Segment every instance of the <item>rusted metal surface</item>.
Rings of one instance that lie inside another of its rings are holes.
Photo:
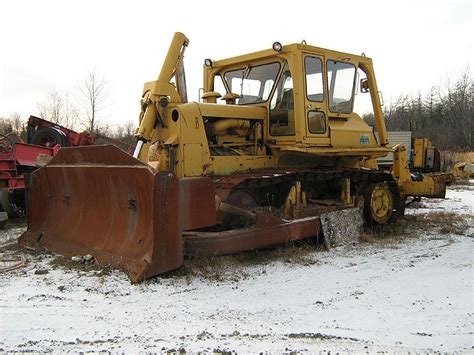
[[[96,139],[96,137],[86,132],[79,133],[58,124],[53,122],[51,122],[35,116],[29,116],[27,128],[28,134],[32,136],[28,138],[33,137],[35,131],[42,129],[49,129],[47,128],[55,129],[63,133],[67,141],[67,145],[72,146],[92,145]],[[28,141],[28,143],[37,144],[41,145],[40,142],[32,142]],[[49,142],[55,144],[60,142]]]
[[[226,200],[235,189],[256,188],[263,184],[287,183],[297,178],[294,174],[313,174],[316,180],[320,177],[310,170],[284,170],[251,172],[226,176],[177,178],[171,173],[158,171],[130,156],[115,146],[88,146],[62,149],[47,166],[38,170],[32,175],[28,198],[29,217],[28,229],[20,239],[20,245],[41,246],[68,256],[91,254],[103,265],[110,265],[123,269],[133,282],[180,267],[185,255],[202,257],[229,254],[281,244],[322,234],[319,214],[323,211],[335,210],[339,206],[312,205],[306,207],[292,220],[287,220],[266,212],[249,210],[250,219],[255,222],[251,227],[233,229],[220,232],[205,232],[203,228],[215,226],[218,221],[217,201],[226,206]],[[341,169],[327,169],[320,174],[322,179],[336,178],[343,173]],[[449,177],[439,175],[438,180],[445,182]],[[232,209],[241,209],[238,205]]]
[[[446,194],[446,188],[447,186],[455,181],[455,178],[453,174],[449,173],[438,173],[434,174],[428,174],[426,175],[433,179],[434,185],[434,191],[433,195],[427,197],[444,198],[445,198]]]
[[[23,170],[31,169],[36,167],[38,156],[53,156],[59,151],[59,146],[56,148],[51,148],[34,145],[18,142],[10,142],[6,139],[0,142],[0,188],[6,188],[10,191],[17,189],[25,189]]]
[[[185,234],[185,251],[186,255],[198,257],[204,257],[231,254],[243,251],[267,247],[288,242],[320,235],[321,230],[319,217],[310,217],[288,221],[277,217],[268,213],[262,212],[257,214],[256,224],[252,227],[213,233],[208,233],[190,232]]]
[[[179,179],[179,206],[180,226],[182,231],[189,230],[215,225],[216,221],[215,194],[215,189],[212,179],[205,177],[191,177]]]
[[[134,283],[151,276],[177,268],[183,263],[182,225],[191,228],[215,224],[214,193],[211,180],[204,178],[197,178],[193,181],[180,181],[172,174],[159,172],[133,158],[114,146],[90,146],[88,147],[63,148],[49,164],[33,174],[28,195],[28,229],[20,238],[19,245],[41,246],[68,256],[91,254],[103,265],[110,265],[123,269]],[[180,207],[180,203],[187,193],[191,201]],[[203,196],[202,191],[211,196]]]
[[[428,174],[428,176],[430,176],[434,178],[438,183],[443,183],[447,185],[448,185],[455,182],[455,176],[451,173],[439,173],[435,174]]]

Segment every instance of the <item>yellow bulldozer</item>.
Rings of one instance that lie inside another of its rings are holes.
[[[142,97],[136,148],[132,156],[111,145],[63,148],[47,165],[32,174],[28,192],[28,229],[20,238],[20,245],[39,246],[67,255],[92,254],[98,262],[123,269],[133,282],[181,267],[184,255],[205,256],[228,254],[321,235],[321,213],[360,206],[367,225],[388,223],[403,214],[407,197],[444,197],[449,176],[435,173],[412,175],[409,169],[404,146],[388,146],[386,127],[371,58],[315,47],[304,43],[285,45],[275,42],[272,48],[223,60],[205,60],[202,102],[188,102],[183,59],[189,41],[182,33],[175,33],[158,79],[145,84]],[[370,94],[379,139],[374,134],[374,129],[353,111],[355,93]],[[378,168],[377,158],[394,152],[394,165],[389,171]]]

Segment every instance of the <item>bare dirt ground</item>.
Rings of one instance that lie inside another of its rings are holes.
[[[406,211],[407,215],[397,224],[364,235],[360,243],[336,248],[326,251],[310,243],[302,243],[270,250],[202,260],[188,260],[182,269],[132,286],[124,274],[115,270],[103,270],[93,262],[73,261],[51,253],[19,251],[14,240],[25,230],[24,226],[14,225],[0,232],[0,266],[4,268],[24,262],[24,266],[0,273],[0,351],[40,352],[162,351],[213,352],[275,352],[282,353],[320,351],[357,352],[459,351],[469,353],[474,351],[473,321],[474,317],[473,273],[474,239],[474,181],[451,187],[446,200],[424,200]]]

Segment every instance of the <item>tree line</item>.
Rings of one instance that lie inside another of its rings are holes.
[[[431,87],[427,93],[414,96],[402,94],[383,110],[388,131],[396,131],[411,130],[414,137],[429,137],[437,148],[455,150],[474,150],[474,129],[473,125],[474,107],[474,84],[468,69],[452,84],[448,83],[438,87]],[[369,124],[374,124],[373,114],[365,114],[364,118]]]
[[[34,115],[57,124],[76,131],[86,131],[96,136],[98,143],[106,143],[106,138],[111,138],[127,144],[134,144],[135,140],[134,136],[136,124],[135,122],[127,122],[121,125],[114,125],[113,127],[103,122],[101,113],[107,105],[107,100],[109,92],[108,87],[108,82],[104,76],[94,70],[87,73],[83,81],[77,84],[78,94],[73,101],[67,93],[60,93],[53,89],[49,91],[43,100],[37,103],[37,111]],[[4,117],[0,117],[0,133],[3,134],[15,133],[26,141],[26,121],[27,117],[23,117],[18,113],[14,112],[9,115]]]
[[[387,128],[391,131],[409,130],[413,132],[413,136],[430,138],[439,149],[474,151],[473,131],[474,101],[474,85],[468,69],[454,83],[432,88],[426,93],[413,96],[404,93],[384,108],[384,112]],[[100,137],[109,137],[130,144],[135,144],[134,134],[137,122],[128,122],[122,125],[112,127],[100,121],[100,112],[105,107],[107,95],[107,82],[95,72],[91,72],[79,86],[83,100],[81,120],[81,110],[72,104],[68,95],[51,91],[44,100],[37,105],[40,116],[45,119],[76,130],[82,128]],[[0,133],[4,134],[14,132],[21,134],[25,128],[24,119],[17,113],[13,113],[6,117],[0,117]],[[369,124],[374,125],[374,119],[373,114],[365,114],[364,118]]]

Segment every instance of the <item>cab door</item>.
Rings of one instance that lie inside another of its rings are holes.
[[[304,87],[305,117],[306,137],[304,140],[305,144],[326,146],[330,145],[330,132],[328,124],[327,105],[327,96],[324,89],[325,85],[324,57],[311,54],[303,54]]]
[[[269,104],[269,135],[272,139],[272,140],[280,145],[294,145],[297,138],[298,124],[297,118],[300,111],[298,105],[295,105],[295,95],[294,91],[295,87],[292,72],[289,64],[286,60],[279,78],[275,86],[273,96]]]

